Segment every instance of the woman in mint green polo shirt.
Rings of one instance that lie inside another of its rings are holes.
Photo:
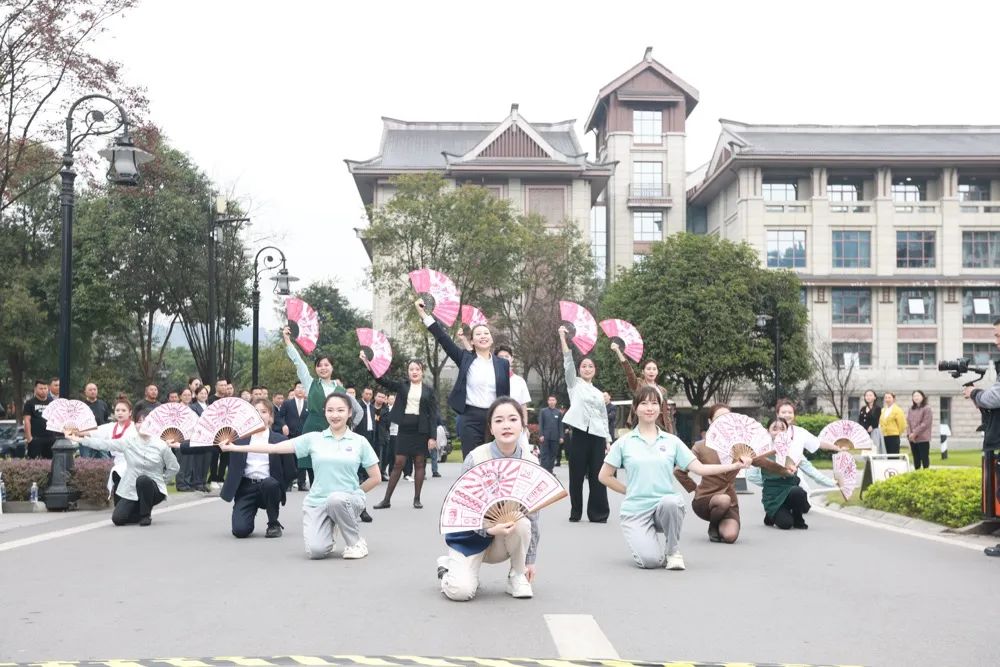
[[[274,454],[294,454],[299,458],[311,456],[315,479],[303,503],[303,533],[306,551],[311,559],[321,559],[329,555],[334,548],[334,529],[339,528],[345,542],[343,559],[360,559],[368,555],[368,547],[360,532],[360,518],[366,502],[366,494],[381,483],[378,457],[367,439],[351,430],[352,405],[348,394],[334,393],[326,397],[322,408],[329,427],[323,431],[311,432],[277,444],[251,444],[247,446],[219,445],[226,451]],[[360,465],[368,472],[368,479],[359,484],[357,472]]]
[[[685,507],[683,499],[674,491],[673,472],[675,467],[702,475],[718,475],[746,468],[751,464],[749,459],[729,464],[705,464],[700,462],[679,438],[660,429],[656,423],[661,411],[662,399],[655,386],[642,386],[634,395],[632,409],[638,420],[638,426],[613,444],[600,471],[599,480],[610,489],[625,495],[620,511],[619,520],[623,534],[635,561],[640,568],[657,568],[665,566],[672,571],[686,569],[678,546]],[[627,483],[623,483],[614,476],[619,468],[625,468]],[[666,550],[659,536],[662,532],[666,539]]]

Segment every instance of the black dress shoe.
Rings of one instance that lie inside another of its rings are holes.
[[[988,547],[984,549],[985,555],[993,557],[1000,557],[1000,544],[993,547]]]
[[[719,530],[719,526],[718,522],[710,522],[708,529],[708,535],[711,542],[722,542],[721,536]]]
[[[582,519],[581,518],[580,516],[575,516],[571,515],[569,518],[570,523],[571,522],[578,522]]]
[[[439,478],[441,477],[441,474],[437,472],[433,472],[435,473],[432,473],[432,477]]]
[[[774,526],[774,521],[772,517],[767,515],[766,514],[763,521],[765,526]]]
[[[282,527],[280,523],[273,524],[268,524],[265,535],[266,538],[277,538],[282,536]]]
[[[421,509],[424,507],[423,506],[419,499],[414,499],[413,503],[413,507],[416,509]]]
[[[367,523],[371,523],[373,520],[366,508],[361,512],[360,517],[361,521]]]
[[[793,527],[797,529],[808,529],[808,526],[804,520],[800,519],[798,520],[793,522]]]
[[[140,518],[140,519],[138,523],[139,526],[147,526],[151,525],[151,517],[147,516]]]
[[[392,506],[388,500],[384,500],[372,506],[374,510],[390,508]]]
[[[385,474],[382,474],[381,478],[383,482],[388,482],[389,480],[389,476]]]

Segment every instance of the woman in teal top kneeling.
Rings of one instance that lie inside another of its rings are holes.
[[[639,426],[615,442],[608,453],[599,475],[600,481],[610,489],[625,495],[619,518],[622,531],[635,561],[640,568],[657,568],[665,566],[671,570],[685,570],[684,560],[679,550],[679,539],[685,511],[684,501],[673,489],[673,472],[675,467],[702,475],[716,475],[747,468],[751,462],[748,458],[731,464],[702,464],[679,438],[660,429],[656,423],[661,411],[662,399],[655,386],[642,386],[635,394],[632,407]],[[625,468],[628,484],[623,484],[615,475],[618,468]],[[666,549],[657,534],[662,532],[666,539]]]
[[[315,476],[314,481],[303,503],[303,533],[306,551],[311,559],[322,559],[329,555],[334,548],[334,529],[339,528],[345,542],[343,559],[360,559],[368,555],[368,547],[360,532],[360,518],[366,502],[366,494],[380,484],[379,460],[372,447],[363,436],[355,433],[349,428],[352,412],[350,397],[346,394],[334,393],[326,397],[323,408],[329,427],[323,431],[311,432],[277,444],[219,445],[225,451],[232,451],[273,454],[294,454],[299,458],[311,456]],[[359,484],[357,472],[360,465],[368,472],[368,479]]]

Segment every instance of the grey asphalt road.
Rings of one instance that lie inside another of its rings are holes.
[[[152,527],[102,527],[0,552],[0,661],[26,661],[225,656],[331,655],[348,654],[557,658],[557,647],[542,616],[546,614],[591,614],[622,658],[657,661],[774,662],[871,665],[994,665],[1000,654],[992,643],[1000,615],[1000,563],[977,552],[813,514],[808,531],[783,532],[763,526],[758,497],[741,496],[745,531],[736,545],[709,544],[703,523],[689,511],[681,540],[688,571],[643,571],[633,566],[614,518],[606,525],[567,523],[568,500],[544,511],[534,600],[513,600],[504,593],[505,566],[485,566],[479,597],[469,603],[449,602],[439,592],[434,559],[444,551],[437,529],[437,509],[459,466],[443,464],[444,478],[427,480],[423,511],[410,508],[411,483],[400,482],[392,509],[374,512],[375,522],[364,527],[371,554],[358,562],[338,558],[310,562],[303,553],[300,512],[302,493],[293,492],[281,515],[286,531],[281,539],[252,538],[238,541],[228,531],[230,506],[217,499],[154,517]],[[106,513],[78,513],[46,524],[30,523],[0,532],[0,544],[108,518]],[[370,495],[371,504],[380,499],[384,485]]]

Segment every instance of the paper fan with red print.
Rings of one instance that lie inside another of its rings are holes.
[[[190,447],[205,447],[225,443],[231,443],[238,439],[250,436],[266,430],[267,426],[255,407],[245,400],[233,396],[220,399],[209,405],[198,419],[190,439]]]
[[[820,442],[833,444],[840,448],[855,449],[872,449],[873,445],[872,439],[866,429],[858,423],[848,420],[838,420],[829,424],[822,429],[819,435]]]
[[[834,475],[835,479],[839,482],[840,491],[846,500],[850,500],[859,483],[859,474],[856,461],[850,453],[845,451],[841,451],[834,454],[832,458]]]
[[[452,280],[443,273],[429,269],[421,269],[409,273],[410,282],[413,288],[424,301],[426,310],[431,313],[447,326],[452,326],[459,314],[460,302],[458,291]]]
[[[155,408],[146,416],[140,425],[139,432],[144,435],[178,443],[191,438],[198,420],[198,416],[188,405],[181,403],[166,403]]]
[[[312,354],[316,347],[319,336],[319,321],[317,312],[304,301],[298,298],[293,297],[286,300],[286,311],[292,338],[306,354]]]
[[[43,409],[42,416],[46,421],[46,430],[60,433],[81,433],[90,431],[98,427],[93,413],[87,404],[79,400],[58,398]]]
[[[628,321],[617,319],[608,319],[600,322],[600,326],[604,333],[614,342],[618,344],[624,354],[638,364],[642,358],[644,347],[643,340],[638,330]]]
[[[461,308],[461,318],[462,324],[472,327],[488,324],[488,320],[480,309],[469,305],[463,305]]]
[[[592,314],[584,307],[574,302],[568,301],[559,301],[560,315],[564,325],[568,330],[568,335],[581,354],[587,355],[596,343],[598,330],[596,321]]]
[[[369,362],[374,377],[382,377],[390,367],[392,360],[392,350],[387,336],[381,331],[368,328],[357,328],[356,332],[359,342]]]
[[[706,435],[706,444],[718,453],[721,462],[725,464],[731,463],[745,455],[756,457],[768,453],[773,449],[771,438],[766,429],[757,421],[746,415],[735,413],[728,413],[719,417],[712,422]]]
[[[446,495],[441,511],[439,528],[442,534],[490,528],[494,525],[516,521],[527,514],[536,512],[567,496],[567,492],[557,478],[540,466],[530,461],[517,458],[501,458],[488,460],[473,467],[458,478]]]

